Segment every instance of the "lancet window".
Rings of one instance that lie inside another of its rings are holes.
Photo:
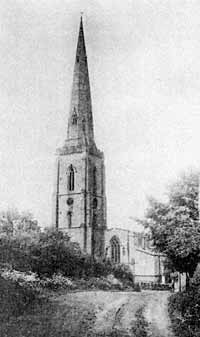
[[[68,187],[69,191],[73,191],[75,186],[75,174],[74,169],[72,165],[70,165],[68,175]]]
[[[97,187],[97,171],[95,166],[93,169],[93,191],[95,194]]]
[[[68,224],[68,228],[71,228],[72,226],[72,212],[70,211],[69,210],[67,214]]]
[[[78,120],[77,115],[75,107],[73,112],[72,119],[72,123],[73,125],[77,125],[77,118]]]
[[[110,242],[111,246],[111,260],[115,263],[120,263],[120,244],[119,239],[115,236],[113,237],[112,238]]]

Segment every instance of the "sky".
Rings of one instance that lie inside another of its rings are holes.
[[[80,12],[84,11],[83,18],[90,77],[96,143],[105,154],[108,225],[134,229],[134,218],[143,216],[147,203],[147,196],[153,196],[160,199],[164,198],[168,183],[175,180],[180,173],[193,167],[198,169],[200,165],[199,145],[200,137],[200,1],[170,0],[53,0],[0,0],[0,190],[0,210],[15,206],[20,210],[30,210],[41,225],[46,226],[51,224],[55,153],[56,149],[62,146],[66,137],[74,61],[79,28]]]

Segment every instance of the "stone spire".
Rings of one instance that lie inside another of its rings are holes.
[[[72,91],[71,96],[71,103],[69,116],[68,123],[67,142],[73,143],[75,145],[84,145],[88,146],[94,144],[93,119],[92,112],[92,108],[90,88],[89,79],[87,59],[85,43],[82,18],[81,16],[80,24],[76,55],[74,68],[73,79]]]

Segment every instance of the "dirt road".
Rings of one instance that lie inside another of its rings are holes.
[[[61,308],[69,309],[59,311],[57,317],[60,322],[60,312],[62,311],[63,325],[63,336],[76,337],[80,336],[84,337],[102,336],[119,337],[123,336],[138,337],[144,336],[153,337],[173,337],[170,326],[170,321],[167,309],[167,299],[170,293],[159,291],[144,291],[140,293],[130,292],[117,292],[92,291],[88,292],[80,292],[63,295],[55,300]]]

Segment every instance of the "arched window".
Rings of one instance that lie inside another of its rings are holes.
[[[86,122],[84,117],[82,120],[82,129],[85,134],[86,126]]]
[[[115,236],[110,240],[111,248],[111,260],[115,263],[120,263],[120,246],[119,239]]]
[[[68,224],[68,228],[71,228],[72,226],[72,212],[70,211],[69,210],[67,214]]]
[[[74,190],[75,180],[75,176],[74,169],[72,165],[70,165],[68,175],[68,187],[69,191],[73,191]]]
[[[77,115],[75,107],[73,112],[72,119],[72,123],[73,125],[77,125]]]
[[[77,117],[78,116],[74,115],[72,117],[72,123],[73,125],[77,125]]]
[[[97,187],[97,171],[95,166],[94,165],[93,172],[93,191],[95,194]]]

